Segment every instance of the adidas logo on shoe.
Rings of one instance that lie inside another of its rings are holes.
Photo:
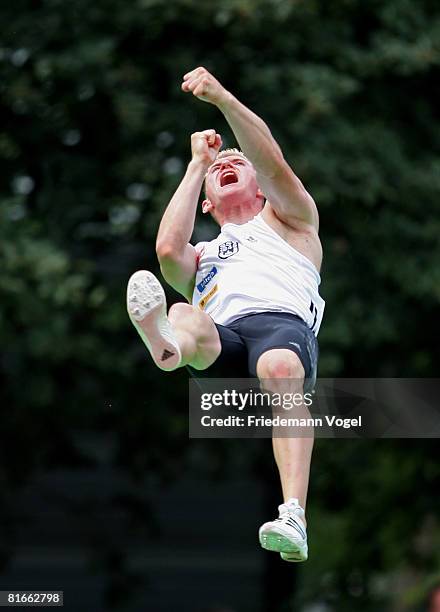
[[[170,351],[166,349],[162,352],[161,361],[164,361],[175,355],[175,353]]]

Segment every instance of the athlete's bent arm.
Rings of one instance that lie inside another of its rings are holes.
[[[189,242],[194,229],[195,218],[198,201],[207,169],[215,158],[221,145],[221,137],[212,130],[194,133],[191,137],[192,157],[184,177],[172,198],[161,220],[156,243],[156,250],[162,273],[166,281],[191,302],[192,293],[197,266],[195,249]]]
[[[257,173],[257,181],[263,193],[273,208],[276,214],[285,222],[291,224],[301,222],[318,229],[318,213],[313,199],[285,160],[281,150],[265,122],[238,100],[229,92],[203,67],[199,67],[185,75],[182,87],[183,91],[191,92],[197,97],[218,107],[226,118],[243,152],[252,163]]]

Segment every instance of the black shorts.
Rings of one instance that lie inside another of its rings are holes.
[[[214,363],[205,370],[199,370],[189,367],[192,376],[199,378],[207,377],[214,378],[241,378],[256,377],[256,367],[259,357],[265,352],[271,349],[282,348],[291,350],[297,354],[304,368],[305,374],[304,391],[310,391],[314,387],[317,375],[318,345],[317,340],[314,334],[300,317],[289,313],[271,312],[266,312],[244,316],[234,321],[227,326],[216,324],[221,342],[221,353]]]

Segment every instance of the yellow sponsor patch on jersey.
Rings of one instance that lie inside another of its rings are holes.
[[[218,290],[218,284],[216,284],[199,302],[198,304],[199,308],[203,310],[206,306],[208,302],[214,295]]]

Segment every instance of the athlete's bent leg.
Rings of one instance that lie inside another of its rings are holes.
[[[284,560],[295,561],[305,561],[308,555],[306,529],[305,509],[309,479],[311,457],[313,446],[313,428],[303,432],[304,438],[273,437],[273,450],[280,476],[284,502],[279,508],[280,516],[276,521],[264,524],[260,530],[260,541],[263,547],[280,552]],[[265,391],[282,394],[303,394],[304,369],[299,358],[294,352],[287,349],[272,349],[262,354],[257,363],[257,375]],[[298,402],[293,409],[295,418],[310,418],[310,412],[303,402]]]
[[[173,329],[181,351],[182,357],[179,366],[189,365],[198,370],[203,370],[210,366],[217,358],[221,351],[221,343],[217,329],[211,317],[198,308],[185,303],[177,303],[170,307],[168,314],[168,319]]]
[[[174,304],[167,315],[165,294],[159,282],[152,273],[145,271],[138,271],[130,278],[127,289],[127,310],[132,322],[150,353],[156,365],[163,370],[170,371],[188,364],[197,369],[204,369],[213,363],[221,351],[220,339],[216,328],[211,318],[200,310],[184,303]]]

